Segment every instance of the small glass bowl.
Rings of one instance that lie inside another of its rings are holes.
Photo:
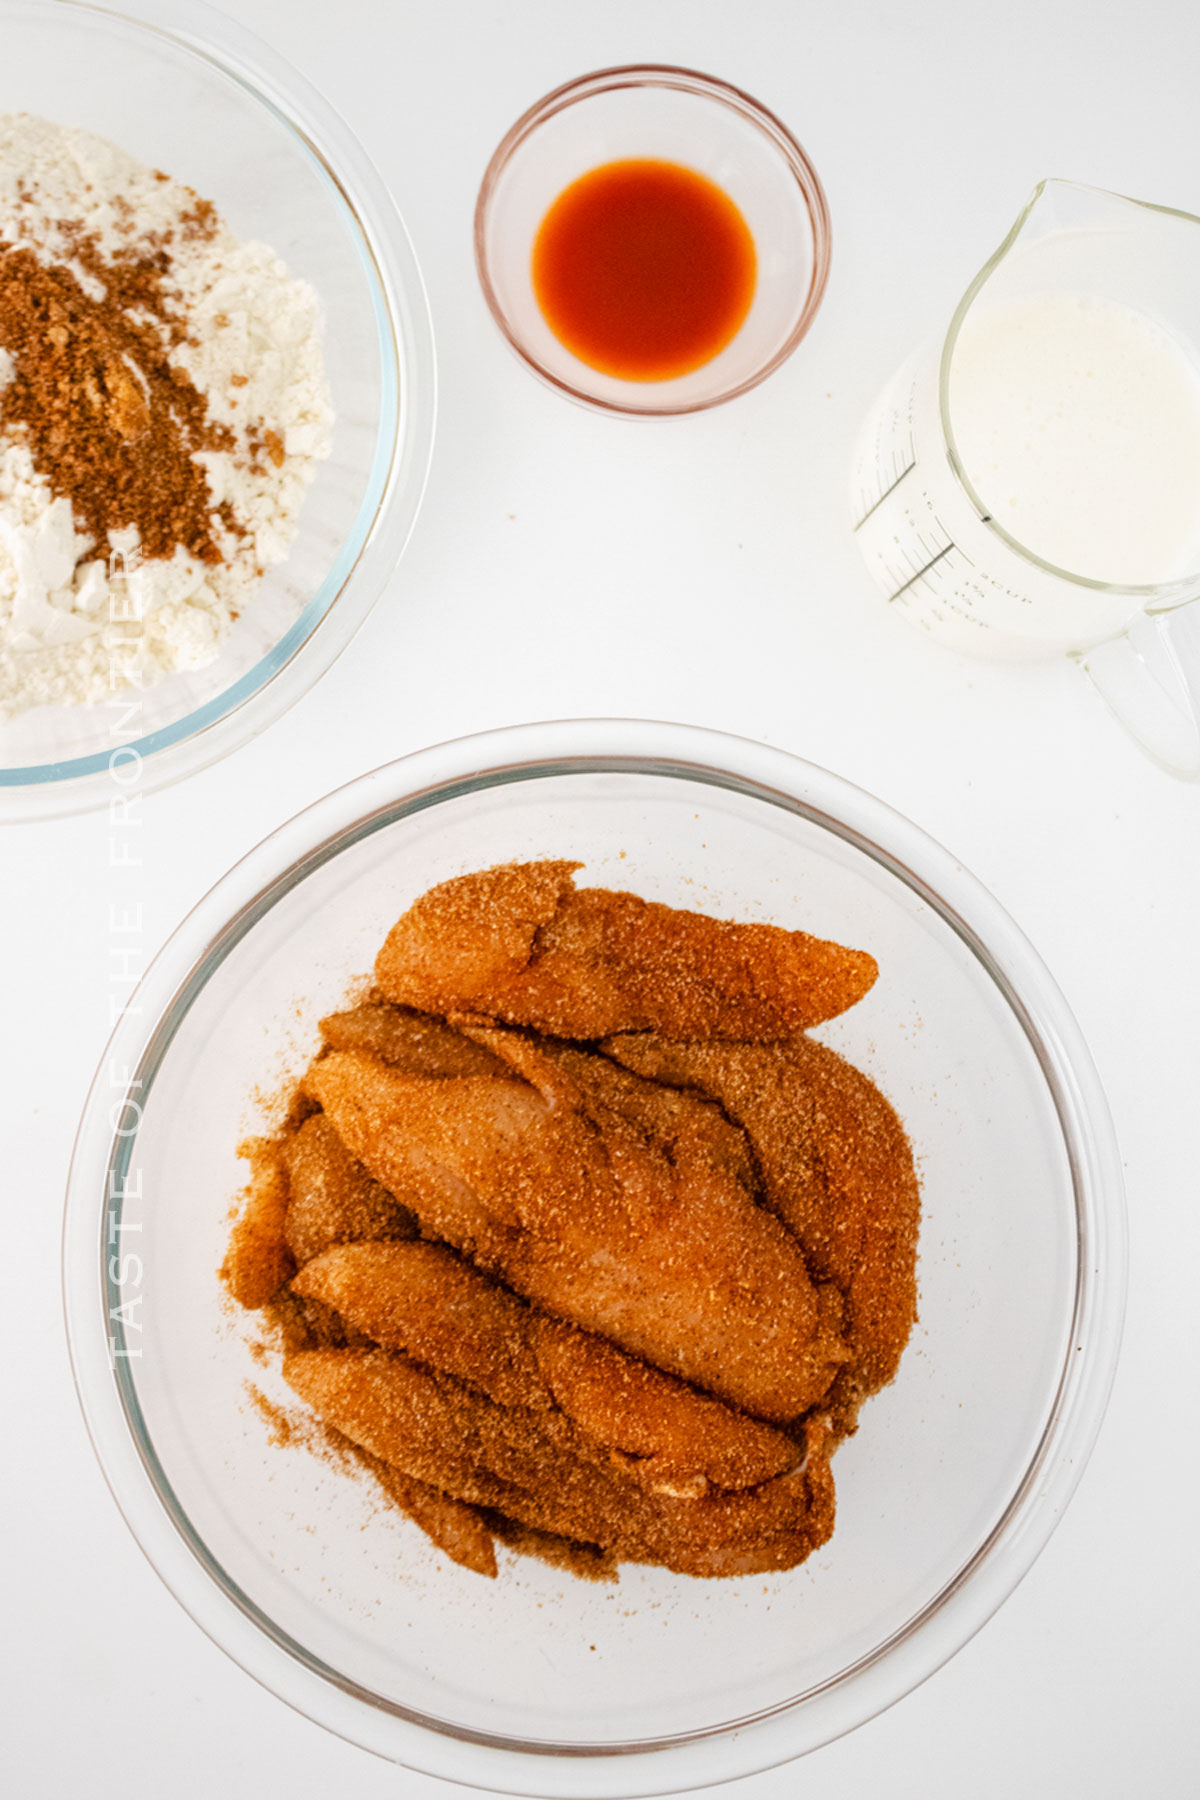
[[[615,67],[581,77],[549,93],[516,122],[499,145],[483,177],[474,215],[477,272],[488,306],[511,347],[540,378],[574,400],[602,411],[636,417],[670,417],[704,410],[744,393],[764,380],[790,355],[812,324],[826,286],[830,257],[830,225],[825,195],[812,164],[787,128],[749,95],[710,76],[667,65]],[[566,186],[595,166],[626,158],[652,158],[683,164],[717,183],[740,209],[753,235],[758,255],[758,282],[749,315],[731,342],[711,361],[681,377],[654,382],[623,380],[588,367],[558,340],[541,312],[532,283],[533,240],[549,207]]]
[[[146,790],[177,780],[229,753],[278,718],[333,663],[366,616],[404,549],[421,501],[432,449],[435,407],[434,344],[423,283],[409,239],[386,187],[348,127],[295,70],[228,17],[192,0],[155,0],[152,21],[82,0],[0,0],[0,112],[29,112],[112,139],[140,160],[183,179],[215,204],[239,238],[264,240],[318,292],[325,320],[324,353],[335,413],[332,450],[307,491],[290,555],[257,583],[216,660],[140,689],[120,688],[96,706],[39,706],[0,724],[0,821],[61,815],[108,803],[118,779]]]
[[[586,721],[523,726],[435,747],[359,778],[294,818],[237,865],[177,929],[125,1010],[99,1071],[75,1147],[64,1234],[66,1301],[73,1365],[90,1432],[113,1492],[149,1559],[205,1632],[268,1688],[342,1737],[423,1772],[498,1792],[583,1800],[697,1789],[791,1759],[860,1724],[931,1674],[977,1630],[1017,1584],[1060,1519],[1100,1424],[1117,1356],[1126,1272],[1121,1166],[1096,1073],[1061,994],[1012,921],[952,857],[888,808],[834,776],[772,748],[678,725]],[[921,1168],[920,1318],[898,1374],[835,1457],[838,1521],[832,1542],[790,1574],[706,1582],[625,1564],[618,1587],[584,1583],[508,1554],[496,1583],[450,1564],[406,1521],[298,1445],[276,1446],[246,1384],[288,1408],[296,1398],[255,1354],[218,1281],[232,1200],[246,1179],[235,1146],[262,1124],[261,1087],[282,1093],[314,1054],[320,1016],[339,1005],[402,910],[426,887],[471,867],[543,855],[585,861],[585,879],[720,916],[768,920],[871,949],[882,972],[868,996],[817,1034],[877,1079],[906,1121]]]

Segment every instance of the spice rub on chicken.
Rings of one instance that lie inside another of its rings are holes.
[[[855,1002],[876,978],[868,954],[774,926],[733,924],[572,883],[576,864],[546,861],[482,871],[433,888],[399,920],[379,955],[373,996],[322,1022],[322,1048],[302,1079],[283,1131],[247,1146],[255,1172],[222,1272],[231,1294],[277,1327],[284,1379],[448,1557],[481,1574],[496,1574],[495,1542],[604,1579],[625,1559],[703,1577],[784,1569],[803,1561],[834,1529],[833,1449],[856,1424],[863,1399],[893,1377],[914,1318],[918,1190],[906,1136],[891,1107],[867,1078],[804,1032]]]
[[[475,1077],[447,1080],[404,1075],[368,1057],[335,1053],[315,1064],[304,1084],[354,1157],[418,1217],[423,1233],[451,1244],[528,1300],[606,1337],[636,1355],[766,1419],[785,1420],[800,1415],[825,1392],[844,1354],[793,1236],[685,1129],[663,1148],[617,1113],[597,1104],[575,1110],[549,1100],[527,1082]]]
[[[448,881],[428,891],[397,922],[377,958],[376,979],[382,995],[396,1003],[436,1014],[477,1014],[566,1038],[590,1039],[621,1031],[653,1028],[674,1036],[756,1041],[773,1039],[832,1018],[857,1002],[874,983],[878,966],[868,953],[769,925],[728,923],[609,890],[574,887],[575,862],[546,861],[507,865]]]
[[[763,1201],[796,1238],[814,1280],[833,1284],[844,1300],[844,1334],[849,1353],[826,1402],[852,1421],[860,1401],[894,1378],[916,1312],[916,1248],[920,1217],[919,1189],[903,1126],[886,1099],[866,1076],[822,1043],[804,1036],[769,1045],[673,1042],[645,1032],[608,1039],[603,1048],[624,1065],[655,1082],[717,1102],[746,1135],[760,1175]]]

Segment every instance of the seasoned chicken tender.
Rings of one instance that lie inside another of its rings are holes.
[[[555,1404],[571,1419],[585,1439],[590,1439],[640,1484],[662,1493],[691,1498],[714,1488],[729,1491],[754,1487],[797,1466],[802,1454],[794,1438],[623,1353],[604,1339],[541,1316],[534,1334],[539,1367]]]
[[[818,1298],[796,1240],[698,1140],[683,1132],[667,1152],[618,1113],[597,1104],[585,1112],[552,1102],[525,1081],[470,1077],[450,1082],[403,1075],[375,1058],[336,1052],[315,1063],[305,1081],[352,1155],[417,1214],[424,1235],[443,1239],[541,1308],[770,1421],[786,1421],[802,1414],[825,1394],[845,1353]]]
[[[655,1029],[676,1037],[713,1037],[750,1041],[777,1039],[837,1015],[863,997],[877,976],[872,956],[799,932],[761,924],[737,924],[643,900],[630,893],[573,886],[576,862],[513,863],[449,880],[421,896],[394,926],[375,963],[379,990],[392,1002],[439,1014],[470,1014],[527,1026],[561,1037],[591,1039],[622,1031]]]
[[[333,1050],[365,1051],[408,1073],[449,1078],[465,1075],[505,1075],[506,1065],[441,1019],[383,1002],[371,1001],[322,1019],[320,1029],[325,1044]]]
[[[310,1116],[282,1145],[282,1160],[287,1172],[287,1197],[284,1236],[297,1265],[302,1265],[331,1245],[355,1240],[412,1237],[418,1232],[415,1217],[377,1182],[349,1155],[329,1120],[319,1113]]]
[[[388,1498],[415,1523],[449,1559],[485,1577],[496,1578],[497,1568],[492,1529],[479,1509],[408,1475],[360,1448],[358,1456],[368,1466]]]
[[[815,1279],[834,1283],[846,1299],[845,1331],[852,1358],[829,1400],[850,1422],[860,1401],[893,1378],[916,1315],[916,1253],[920,1214],[919,1188],[907,1137],[892,1107],[869,1078],[824,1045],[807,1037],[772,1046],[677,1043],[649,1033],[608,1039],[603,1049],[639,1074],[714,1098],[747,1133],[761,1171],[767,1202],[795,1235]]]
[[[502,1064],[535,1086],[551,1104],[594,1115],[597,1108],[618,1115],[643,1134],[652,1145],[673,1154],[683,1139],[687,1140],[750,1192],[756,1188],[757,1176],[753,1157],[746,1134],[728,1119],[717,1104],[697,1094],[645,1079],[605,1056],[569,1043],[516,1030],[464,1024],[461,1030]]]
[[[529,1556],[583,1579],[595,1582],[614,1583],[619,1579],[619,1562],[613,1552],[597,1545],[548,1532],[507,1517],[493,1509],[482,1509],[482,1514],[495,1538],[517,1554]]]
[[[355,1330],[385,1349],[407,1352],[418,1361],[474,1383],[500,1404],[538,1408],[548,1404],[548,1391],[537,1364],[528,1323],[529,1310],[516,1296],[494,1283],[444,1245],[420,1241],[395,1244],[363,1243],[340,1246],[313,1260],[295,1278],[292,1291],[330,1306]]]
[[[436,1374],[403,1356],[380,1351],[311,1351],[286,1358],[283,1377],[333,1428],[401,1472],[476,1506],[491,1507],[536,1529],[610,1549],[624,1559],[656,1562],[681,1573],[703,1576],[774,1571],[795,1566],[830,1536],[835,1499],[828,1466],[828,1433],[817,1423],[807,1426],[802,1463],[787,1473],[741,1493],[710,1492],[693,1499],[651,1492],[619,1468],[601,1468],[579,1452],[576,1428],[560,1415],[505,1408],[451,1377]]]
[[[602,1339],[539,1313],[441,1245],[420,1242],[343,1244],[309,1263],[292,1284],[294,1292],[333,1308],[356,1334],[479,1387],[492,1401],[544,1413],[560,1409],[579,1428],[581,1451],[604,1463],[617,1462],[640,1483],[660,1491],[701,1493],[711,1486],[729,1489],[754,1486],[795,1466],[802,1456],[793,1438],[627,1355]]]

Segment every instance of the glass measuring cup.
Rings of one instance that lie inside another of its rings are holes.
[[[1018,539],[971,484],[956,438],[952,394],[964,332],[1006,307],[1070,298],[1135,314],[1200,373],[1200,218],[1063,180],[1040,183],[1004,241],[967,289],[944,336],[921,347],[886,387],[864,424],[855,454],[852,483],[854,530],[867,566],[893,606],[938,640],[970,653],[1013,659],[1064,652],[1079,661],[1116,717],[1163,767],[1181,777],[1200,779],[1200,605],[1200,489],[1196,490],[1194,550],[1165,578],[1143,586],[1076,573],[1038,556]]]

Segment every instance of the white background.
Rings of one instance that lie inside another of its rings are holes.
[[[737,0],[406,0],[241,0],[239,15],[297,63],[349,118],[395,189],[428,279],[439,349],[442,409],[431,486],[409,555],[351,649],[292,714],[227,763],[145,803],[139,890],[148,952],[237,857],[309,800],[365,769],[430,741],[529,718],[605,714],[681,719],[761,738],[829,766],[882,797],[951,847],[1007,906],[1056,974],[1092,1045],[1113,1109],[1128,1177],[1133,1283],[1122,1367],[1100,1445],[1064,1524],[1021,1588],[976,1640],[919,1691],[844,1742],[730,1790],[748,1800],[805,1800],[1188,1796],[1200,1791],[1197,1357],[1200,790],[1171,782],[1137,754],[1065,660],[1018,671],[959,660],[889,616],[858,563],[846,520],[846,473],[856,426],[883,379],[948,310],[1041,176],[1062,174],[1200,212],[1200,12],[1186,0],[1015,0],[985,9],[969,0]],[[98,816],[8,831],[0,840],[7,1362],[0,1520],[6,1567],[0,1673],[3,1791],[21,1799],[184,1800],[215,1795],[443,1799],[457,1791],[388,1767],[322,1733],[255,1686],[196,1630],[143,1561],[106,1492],[76,1411],[58,1308],[58,1231],[69,1145],[108,1019],[108,824]],[[537,386],[500,343],[477,291],[470,254],[470,211],[486,157],[513,118],[545,90],[594,66],[640,59],[682,61],[742,84],[791,123],[823,175],[833,218],[833,277],[813,332],[781,372],[748,398],[691,421],[639,426],[593,417]]]

